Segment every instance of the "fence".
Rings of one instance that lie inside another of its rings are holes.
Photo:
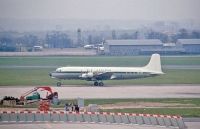
[[[183,121],[182,117],[178,116],[161,115],[143,114],[122,113],[117,113],[97,112],[75,112],[55,111],[1,111],[0,114],[0,123],[21,122],[72,122],[76,122],[97,123],[108,123],[113,124],[111,123],[124,124],[130,124],[145,125],[162,126],[171,127],[175,127],[181,129],[185,129],[186,127]]]

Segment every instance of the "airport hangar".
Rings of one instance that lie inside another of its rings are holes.
[[[180,39],[175,43],[163,43],[158,39],[147,39],[143,40],[106,40],[106,41],[104,45],[104,51],[106,55],[111,55],[115,56],[120,55],[126,56],[131,55],[149,55],[155,53],[163,54],[165,55],[184,54],[200,54],[200,39]]]

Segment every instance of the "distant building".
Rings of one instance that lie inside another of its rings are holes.
[[[200,39],[178,39],[177,44],[181,45],[184,50],[184,53],[189,54],[200,54]]]
[[[161,49],[160,54],[169,55],[183,54],[185,50],[182,48],[182,46],[175,43],[164,43],[163,46],[162,51]]]
[[[156,39],[150,39],[146,40],[106,40],[106,43],[104,45],[104,50],[106,55],[132,55],[147,54],[158,53],[162,50],[163,46],[162,42],[160,40]]]
[[[186,54],[200,54],[200,39],[180,39],[175,43],[162,43],[160,40],[156,39],[147,39],[145,40],[107,40],[105,44],[104,45],[104,51],[106,55],[144,55],[156,53],[167,55]]]

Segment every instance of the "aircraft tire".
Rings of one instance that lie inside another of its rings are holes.
[[[100,86],[104,86],[104,83],[103,82],[99,82],[98,86],[99,85]]]
[[[94,86],[98,86],[100,84],[98,82],[94,82]]]
[[[57,82],[57,86],[60,87],[61,86],[61,82]]]

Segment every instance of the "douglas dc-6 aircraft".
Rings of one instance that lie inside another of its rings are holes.
[[[56,69],[56,71],[52,72],[49,74],[51,78],[55,78],[59,80],[66,79],[78,79],[90,81],[94,81],[94,86],[102,86],[104,85],[103,80],[109,80],[109,79],[113,80],[128,79],[132,79],[150,77],[155,76],[163,74],[161,67],[160,55],[158,54],[153,54],[149,62],[146,66],[142,67],[61,67]],[[61,82],[59,81],[57,84],[57,86],[61,86]]]

